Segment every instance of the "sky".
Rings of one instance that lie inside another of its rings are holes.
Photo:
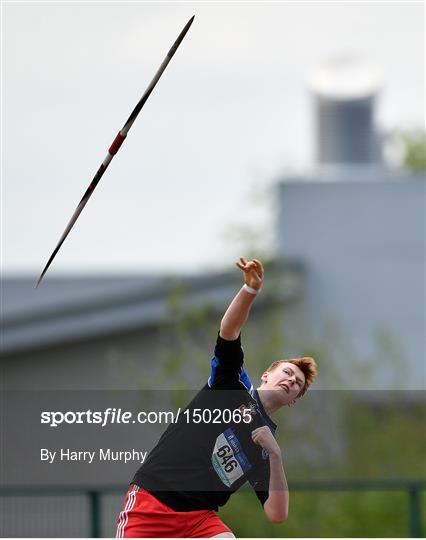
[[[336,55],[355,55],[377,68],[383,83],[375,111],[379,130],[424,126],[425,35],[424,2],[395,2],[109,2],[2,2],[2,172],[2,271],[8,275],[24,274],[38,276],[117,133],[148,85],[170,47],[189,18],[195,14],[194,22],[52,265],[48,275],[69,273],[180,272],[229,268],[243,247],[236,239],[240,231],[258,231],[258,242],[273,249],[273,207],[266,195],[283,175],[301,173],[314,167],[314,114],[312,96],[307,84],[312,68]]]

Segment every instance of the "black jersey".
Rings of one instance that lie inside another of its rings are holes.
[[[267,425],[275,435],[276,427],[264,410],[258,395],[253,389],[243,364],[244,355],[239,338],[233,341],[225,340],[218,336],[214,356],[211,362],[211,372],[208,382],[186,407],[190,414],[181,413],[177,422],[169,425],[134,477],[133,483],[152,493],[155,497],[176,511],[215,510],[226,503],[230,496],[248,480],[263,505],[268,497],[269,479],[269,459],[267,453],[252,441],[251,434],[255,428]],[[191,413],[206,409],[217,411],[207,417],[209,421],[201,422],[187,421],[194,418]],[[230,417],[233,411],[241,411],[241,415],[234,415],[235,421]]]

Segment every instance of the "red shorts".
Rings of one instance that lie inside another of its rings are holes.
[[[232,532],[228,528],[212,510],[203,510],[183,512],[177,512],[161,502],[148,492],[141,488],[132,484],[127,493],[123,509],[118,518],[116,538],[208,538],[224,532]]]

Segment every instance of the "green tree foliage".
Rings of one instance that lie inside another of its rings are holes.
[[[237,537],[268,537],[272,538],[313,537],[406,537],[408,533],[408,498],[406,493],[397,491],[368,492],[292,491],[290,486],[290,510],[288,520],[282,524],[273,524],[266,521],[261,507],[254,495],[245,490],[233,496],[230,501],[219,513],[220,517],[233,531]],[[425,518],[426,512],[423,512],[423,522]]]
[[[404,166],[411,171],[416,172],[426,171],[426,132],[421,129],[404,130],[398,135],[403,145],[404,153]]]

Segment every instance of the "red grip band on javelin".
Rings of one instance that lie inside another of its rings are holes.
[[[115,155],[119,149],[125,138],[125,136],[124,136],[119,132],[117,135],[108,151],[109,154],[111,155]]]

